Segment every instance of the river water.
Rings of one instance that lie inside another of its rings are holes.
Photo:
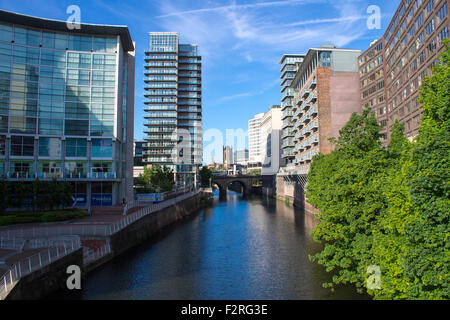
[[[53,299],[172,299],[176,300],[213,299],[237,300],[294,299],[365,299],[350,287],[338,289],[333,293],[321,286],[330,277],[320,265],[310,262],[308,255],[317,252],[321,246],[314,242],[311,235],[315,223],[312,217],[279,201],[257,197],[243,199],[240,194],[228,191],[228,201],[220,201],[216,195],[213,207],[206,209],[195,215],[164,230],[153,240],[127,252],[89,275],[83,282],[83,289],[78,292],[62,291],[48,298]]]

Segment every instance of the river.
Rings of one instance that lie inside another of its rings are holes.
[[[310,262],[308,255],[317,252],[321,246],[314,242],[311,235],[315,223],[312,217],[279,201],[257,197],[243,199],[240,194],[228,191],[228,201],[220,201],[216,195],[213,208],[204,209],[194,216],[167,228],[153,240],[129,251],[90,274],[83,282],[83,289],[78,292],[61,291],[48,298],[53,299],[131,299],[135,300],[150,299],[199,300],[220,299],[230,300],[301,299],[365,299],[366,297],[357,294],[352,287],[338,288],[334,293],[322,287],[322,283],[330,278],[323,268],[315,263]]]

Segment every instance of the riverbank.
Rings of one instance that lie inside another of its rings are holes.
[[[352,287],[338,288],[333,292],[321,286],[330,280],[330,275],[319,265],[310,261],[308,256],[318,251],[322,247],[312,239],[311,233],[314,227],[314,219],[297,208],[290,207],[279,201],[272,199],[255,196],[246,197],[229,191],[226,200],[221,200],[217,191],[213,206],[192,214],[168,226],[141,244],[127,250],[106,264],[92,272],[84,279],[81,291],[71,292],[63,290],[47,298],[54,300],[66,299],[71,300],[167,300],[248,300],[285,299],[289,300],[308,299],[362,299],[366,297],[358,295]]]
[[[105,225],[101,225],[99,221],[91,221],[91,225],[80,225],[66,226],[56,225],[52,228],[46,225],[45,230],[40,230],[37,225],[33,230],[19,231],[15,230],[16,234],[43,236],[55,236],[60,232],[68,232],[72,234],[78,231],[83,249],[80,254],[82,258],[75,264],[80,266],[85,274],[89,273],[130,249],[150,239],[168,226],[190,215],[211,204],[212,193],[203,191],[185,195],[177,199],[173,199],[150,207],[136,208],[136,211],[120,220],[114,219]],[[61,260],[58,264],[58,278],[53,276],[53,268],[43,268],[38,272],[39,276],[25,279],[20,279],[17,284],[18,288],[32,284],[36,288],[42,287],[42,290],[33,290],[33,294],[27,299],[40,299],[52,292],[65,286],[65,278],[61,276],[60,269],[70,266]],[[23,293],[13,295],[11,299],[23,296]],[[52,281],[45,280],[52,279]]]

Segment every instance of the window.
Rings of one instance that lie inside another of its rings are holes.
[[[6,152],[6,137],[4,136],[0,136],[0,156],[5,156]]]
[[[61,162],[59,161],[39,161],[39,165],[38,176],[40,178],[62,178],[61,167]]]
[[[16,136],[12,136],[11,139],[11,155],[14,156],[23,156],[32,157],[34,154],[34,137]]]
[[[416,22],[416,30],[420,30],[419,29],[423,23],[423,14],[421,13],[417,18],[415,24]]]
[[[89,121],[87,120],[65,120],[65,134],[71,136],[88,136],[89,134]]]
[[[87,178],[87,162],[83,161],[66,161],[65,164],[65,174],[66,178],[73,179]]]
[[[61,158],[61,140],[58,138],[40,138],[39,141],[39,156],[44,157]]]
[[[426,29],[426,34],[429,35],[433,32],[435,28],[434,19],[433,19],[427,24]]]
[[[448,6],[446,1],[443,6],[438,10],[437,17],[437,24],[439,24],[444,20],[448,13]]]
[[[449,38],[449,30],[448,25],[444,27],[438,35],[439,41],[439,46],[443,40]]]
[[[92,152],[91,154],[92,158],[112,158],[112,154],[113,150],[112,145],[112,140],[106,139],[93,139],[92,142],[92,146],[91,148]]]
[[[427,4],[426,5],[425,10],[426,8],[426,15],[428,16],[432,11],[434,7],[434,0],[429,0]]]
[[[11,178],[17,178],[15,179],[24,178],[33,178],[34,176],[33,161],[12,161],[11,160],[10,165]]]
[[[67,139],[66,142],[66,157],[86,157],[87,155],[87,140],[85,139]]]
[[[319,62],[319,66],[322,67],[331,67],[331,53],[329,52],[322,52],[320,53]]]

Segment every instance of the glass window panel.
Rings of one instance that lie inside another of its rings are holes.
[[[77,136],[88,136],[89,132],[89,121],[87,120],[65,120],[65,133],[66,135]]]
[[[111,158],[113,149],[112,148],[112,140],[108,139],[93,139],[92,141],[91,150],[91,154],[92,158]]]
[[[41,178],[62,178],[61,162],[59,161],[39,161],[38,166],[38,177]]]
[[[6,152],[6,137],[4,136],[0,136],[0,156],[5,156]]]
[[[14,136],[12,136],[11,139],[11,152],[10,152],[12,156],[33,156],[34,154],[34,137]]]
[[[8,132],[8,117],[6,116],[1,116],[0,114],[0,132]]]
[[[66,157],[86,157],[87,155],[87,140],[85,139],[67,139],[66,142]]]
[[[39,141],[39,156],[46,157],[60,158],[61,156],[61,139],[57,138],[40,138]]]
[[[11,177],[14,178],[30,178],[34,177],[34,174],[33,161],[11,161],[10,163],[10,167]]]
[[[62,135],[63,133],[63,120],[54,119],[50,119],[40,118],[39,121],[39,134],[52,135]]]
[[[29,100],[13,98],[11,101],[10,114],[13,115],[21,116],[26,117],[36,117],[37,115],[37,100]]]
[[[10,132],[13,133],[18,133],[35,134],[36,132],[36,118],[13,117],[10,117]]]
[[[76,179],[77,178],[86,178],[87,176],[88,167],[87,162],[81,161],[66,161],[65,164],[65,170],[66,178]]]
[[[85,103],[67,102],[66,103],[65,114],[65,118],[85,119],[89,119],[89,115],[90,113],[89,108],[89,104]]]
[[[6,25],[0,24],[0,40],[9,42],[12,41],[12,26],[8,25]]]

